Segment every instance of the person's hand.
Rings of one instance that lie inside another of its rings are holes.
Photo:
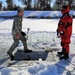
[[[64,35],[64,31],[61,31],[60,34],[63,35]]]
[[[16,34],[16,38],[19,39],[19,34]]]
[[[58,32],[58,29],[56,30],[57,34],[57,38],[59,34]]]
[[[56,30],[57,34],[57,38],[61,37],[60,36],[59,31],[58,33],[58,29]]]

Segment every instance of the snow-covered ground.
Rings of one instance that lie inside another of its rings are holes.
[[[28,47],[29,49],[33,49],[35,52],[35,50],[37,51],[44,50],[52,48],[60,48],[61,50],[60,43],[60,38],[57,38],[56,33],[57,26],[59,19],[28,19],[24,18],[23,21],[23,31],[26,32],[27,32],[27,28],[31,28],[30,29],[28,36],[28,42],[27,40]],[[51,61],[55,59],[57,60],[57,57],[52,57],[51,58],[52,54],[48,53],[48,55],[45,61],[43,61],[40,57],[39,60],[35,61],[31,61],[27,62],[25,61],[27,60],[23,61],[24,62],[20,61],[21,62],[23,62],[19,64],[21,65],[16,64],[16,65],[10,67],[6,67],[0,70],[0,75],[55,75],[53,74],[58,75],[70,75],[71,72],[71,75],[75,75],[75,69],[72,68],[74,68],[74,64],[73,66],[70,62],[68,65],[65,61],[63,62],[62,60],[62,65],[60,64],[62,66],[63,66],[69,70],[72,69],[74,69],[70,72],[70,73],[66,70],[56,65],[57,64],[61,62],[57,61],[53,62],[55,61]],[[2,68],[5,60],[6,63],[6,60],[8,64],[9,62],[7,60],[9,56],[8,56],[6,52],[8,51],[13,42],[12,36],[11,33],[12,28],[13,20],[7,20],[0,23],[0,68]],[[70,45],[70,55],[75,53],[75,27],[74,23],[75,25],[75,18],[73,21],[73,34],[71,38],[71,42],[72,41]],[[18,49],[23,49],[23,47],[21,42],[20,40],[19,46],[14,50],[16,51]],[[75,64],[75,60],[74,62],[75,58],[73,54],[72,63]]]

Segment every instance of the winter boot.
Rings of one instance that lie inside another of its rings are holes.
[[[62,50],[61,52],[57,52],[59,56],[60,55],[63,55],[64,54]]]
[[[14,55],[10,56],[10,60],[13,61],[14,60],[14,56],[12,56]]]
[[[6,53],[10,56],[10,60],[13,61],[14,60],[14,56],[13,55],[9,53],[9,51]]]
[[[65,59],[69,59],[69,53],[65,53],[64,56],[60,57],[60,60]]]
[[[58,55],[63,55],[65,52],[66,51],[65,48],[64,49],[63,47],[61,52],[57,52]]]
[[[33,50],[25,49],[24,52],[27,53],[31,53],[32,51]]]

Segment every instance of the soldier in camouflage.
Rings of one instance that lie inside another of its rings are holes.
[[[28,50],[26,40],[26,36],[25,38],[26,34],[22,31],[22,22],[24,11],[24,9],[20,7],[18,9],[18,13],[16,17],[13,22],[12,33],[13,38],[14,42],[10,48],[7,52],[8,55],[10,56],[11,60],[15,60],[14,59],[13,53],[12,53],[17,46],[18,46],[19,42],[19,40],[21,40],[23,44],[24,48],[24,52],[27,53],[32,52],[32,50]]]

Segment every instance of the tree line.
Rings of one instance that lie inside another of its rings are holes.
[[[55,0],[55,1],[51,7],[51,5],[53,1],[54,0],[17,0],[23,4],[25,10],[59,10],[59,8],[62,3],[62,1],[67,1],[65,0]],[[14,2],[14,0],[6,0],[7,6],[4,6],[3,8],[3,4],[0,0],[0,10],[17,10],[17,6],[18,7]],[[71,9],[75,9],[75,0],[68,0],[70,4],[71,8]]]

